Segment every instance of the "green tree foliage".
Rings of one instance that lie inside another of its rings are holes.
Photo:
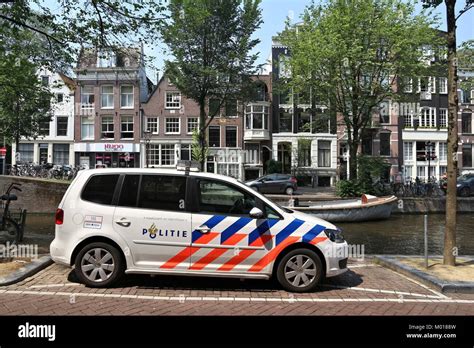
[[[307,7],[303,14],[301,23],[292,26],[289,22],[280,37],[281,42],[289,48],[290,56],[284,63],[291,76],[288,82],[296,93],[311,89],[316,100],[323,100],[336,112],[342,115],[346,128],[350,157],[350,178],[357,178],[357,153],[363,131],[369,126],[373,116],[381,102],[389,98],[396,99],[398,96],[394,84],[401,76],[426,76],[426,64],[422,63],[423,54],[421,47],[428,44],[438,44],[438,37],[432,27],[436,22],[424,14],[414,15],[414,4],[399,0],[368,1],[354,0],[335,0],[319,5],[313,4]]]
[[[206,130],[211,121],[228,101],[245,99],[250,90],[251,82],[250,75],[256,73],[255,61],[258,54],[250,54],[251,50],[259,43],[259,39],[253,39],[252,35],[259,26],[261,22],[260,0],[171,0],[169,8],[169,18],[163,26],[162,37],[169,49],[169,53],[173,56],[173,60],[166,61],[166,72],[172,81],[185,96],[195,101],[200,106],[200,117],[199,144],[202,149],[206,149]],[[218,104],[210,113],[208,107],[210,99],[218,100]],[[204,158],[200,165],[204,166]]]
[[[48,87],[43,86],[37,75],[37,68],[35,64],[25,59],[18,59],[12,56],[0,55],[0,134],[4,136],[8,139],[13,139],[17,145],[21,137],[32,138],[36,138],[40,135],[40,123],[49,122],[52,116],[52,100],[53,96],[50,92]]]

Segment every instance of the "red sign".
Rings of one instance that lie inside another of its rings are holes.
[[[105,152],[106,151],[111,151],[116,152],[114,151],[119,151],[123,150],[124,146],[123,144],[112,144],[108,143],[104,145]]]
[[[3,148],[0,148],[0,157],[5,157],[7,152],[7,149],[5,147],[1,147]]]

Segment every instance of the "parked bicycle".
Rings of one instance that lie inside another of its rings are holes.
[[[1,202],[3,206],[3,210],[0,221],[0,244],[15,244],[21,242],[23,238],[23,234],[26,218],[26,210],[20,209],[19,214],[15,217],[10,210],[10,203],[17,200],[17,196],[10,191],[15,190],[20,192],[22,191],[20,188],[21,184],[17,183],[13,183],[8,186],[6,191],[0,198]]]

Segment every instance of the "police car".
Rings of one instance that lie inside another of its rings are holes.
[[[282,207],[235,179],[215,174],[195,172],[189,165],[183,168],[171,169],[95,169],[80,171],[66,192],[56,212],[55,238],[50,247],[52,259],[57,263],[73,266],[80,280],[89,287],[106,287],[117,281],[123,274],[164,274],[269,279],[274,276],[285,290],[296,292],[312,291],[323,278],[339,275],[347,270],[347,245],[339,228],[321,219]]]

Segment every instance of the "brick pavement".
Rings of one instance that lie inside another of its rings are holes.
[[[96,289],[88,288],[78,283],[71,269],[58,265],[53,265],[17,284],[0,288],[0,315],[73,315],[77,314],[96,315],[474,315],[474,295],[453,294],[443,295],[404,276],[365,260],[361,262],[350,262],[350,271],[338,277],[328,279],[315,293],[295,294],[286,292],[270,281],[190,277],[128,275],[117,287],[108,289]]]

